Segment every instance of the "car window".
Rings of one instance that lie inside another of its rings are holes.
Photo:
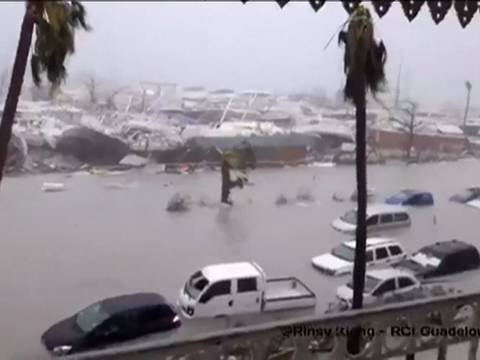
[[[393,256],[399,255],[403,253],[402,249],[398,246],[397,245],[393,245],[388,247],[390,254]]]
[[[421,199],[422,204],[433,204],[433,198],[431,194],[422,194]]]
[[[93,330],[93,335],[98,338],[108,338],[112,336],[118,335],[121,330],[120,324],[119,323],[118,318],[117,316],[109,319],[105,321]]]
[[[232,281],[229,280],[225,281],[220,281],[215,283],[211,285],[205,294],[201,297],[200,302],[204,303],[208,302],[211,298],[218,296],[226,295],[231,294],[231,282]]]
[[[384,224],[387,223],[392,223],[394,221],[393,216],[393,214],[382,214],[380,217],[380,223]]]
[[[366,252],[366,261],[369,262],[373,261],[373,251],[370,250]]]
[[[396,290],[395,289],[395,283],[394,279],[390,279],[381,284],[373,293],[375,296],[379,296],[387,292]]]
[[[367,226],[377,225],[378,223],[378,216],[376,215],[372,216],[370,216],[367,220]]]
[[[375,250],[376,254],[376,258],[377,260],[381,260],[387,258],[388,258],[388,253],[386,248],[382,247],[380,248],[378,248]]]
[[[238,279],[237,284],[237,289],[239,293],[248,292],[253,292],[257,291],[257,280],[254,276],[253,278],[248,278]]]
[[[409,217],[407,213],[395,213],[394,216],[394,221],[397,222],[401,222],[408,221],[409,219]]]
[[[414,285],[414,284],[413,280],[407,277],[400,277],[399,280],[399,288],[402,288]]]
[[[406,205],[417,205],[421,204],[422,199],[422,195],[420,194],[416,194],[412,196],[406,201]]]

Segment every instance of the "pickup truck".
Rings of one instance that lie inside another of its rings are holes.
[[[312,307],[316,306],[316,296],[304,283],[294,277],[267,279],[264,271],[259,265],[253,262],[239,262],[235,263],[225,263],[206,266],[192,274],[180,291],[178,303],[182,315],[187,318],[212,317],[227,316],[240,314],[257,313],[299,308]]]

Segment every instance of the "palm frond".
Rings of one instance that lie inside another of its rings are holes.
[[[246,170],[249,168],[256,168],[256,158],[252,146],[247,142],[243,142],[243,143],[230,150],[224,151],[222,155],[224,160],[230,165],[232,169],[237,170]]]
[[[344,70],[347,78],[344,90],[345,99],[354,100],[355,84],[353,77],[364,78],[367,88],[374,94],[379,91],[381,86],[385,81],[385,73],[384,66],[386,62],[387,54],[383,41],[377,44],[374,38],[373,22],[370,13],[367,8],[360,5],[352,15],[347,31],[339,33],[339,44],[343,43],[345,45],[344,62]]]
[[[39,1],[35,2],[36,12],[35,11],[36,35],[33,53],[31,59],[31,67],[32,75],[35,85],[39,86],[41,82],[41,76],[44,72],[48,80],[52,86],[52,92],[54,92],[66,78],[67,72],[64,64],[67,57],[75,52],[75,30],[79,27],[89,31],[90,29],[85,20],[86,12],[82,4],[78,1],[65,1]]]

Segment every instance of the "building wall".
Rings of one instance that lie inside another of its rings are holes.
[[[435,135],[415,134],[413,140],[413,146],[417,152],[431,152],[451,154],[461,154],[467,147],[467,139],[461,136]],[[368,141],[370,145],[378,150],[391,150],[406,151],[409,141],[409,134],[405,133],[381,130],[370,130]]]

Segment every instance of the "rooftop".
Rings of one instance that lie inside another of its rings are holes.
[[[403,212],[407,212],[406,208],[401,206],[385,204],[371,204],[373,205],[368,205],[367,210],[367,214],[370,215],[376,215],[386,213]]]
[[[382,244],[392,243],[396,242],[396,240],[392,238],[384,238],[376,237],[374,238],[368,238],[367,241],[367,247],[374,246]],[[353,241],[348,241],[344,243],[346,247],[355,248],[356,244],[356,240],[351,240]]]
[[[391,268],[387,268],[385,269],[379,269],[367,271],[367,275],[369,276],[383,281],[384,280],[394,277],[405,276],[407,276],[412,277],[411,273],[405,270],[400,269],[396,268],[395,269]]]
[[[226,279],[234,279],[244,277],[258,277],[260,272],[254,263],[250,262],[238,262],[236,263],[224,263],[206,266],[202,270],[203,275],[211,282]]]
[[[428,253],[433,255],[439,258],[443,258],[446,255],[460,251],[464,251],[465,250],[474,248],[474,246],[460,240],[453,239],[448,241],[438,242],[434,244],[426,246],[420,249],[419,252]]]
[[[166,304],[167,303],[165,299],[162,295],[155,293],[135,293],[131,294],[123,295],[105,299],[101,301],[102,305],[106,308],[108,312],[112,313],[134,309],[139,307],[143,307]]]

